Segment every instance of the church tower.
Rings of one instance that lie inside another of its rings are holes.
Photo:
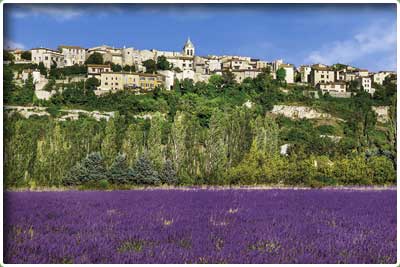
[[[183,48],[183,55],[186,56],[194,56],[195,52],[195,48],[193,44],[190,39],[191,38],[188,38]]]

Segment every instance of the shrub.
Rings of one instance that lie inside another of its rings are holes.
[[[103,179],[99,181],[98,184],[98,188],[103,189],[107,189],[109,187],[109,183],[108,180],[104,179]]]
[[[63,180],[65,185],[79,185],[87,183],[95,183],[99,181],[107,178],[103,160],[99,152],[94,152],[90,154],[80,162],[73,166],[70,171]]]
[[[367,164],[372,173],[372,182],[375,184],[388,184],[395,183],[396,179],[396,173],[393,167],[393,165],[391,161],[387,158],[383,156],[378,156],[380,157],[372,157]]]
[[[114,184],[121,184],[136,183],[136,180],[131,169],[128,167],[126,154],[118,154],[114,160],[108,172],[108,174],[110,181]]]
[[[160,178],[161,182],[167,184],[171,185],[175,185],[178,184],[178,180],[177,173],[173,164],[172,161],[168,160],[164,163],[164,164],[163,168],[160,173]]]
[[[150,185],[156,185],[160,183],[158,172],[154,170],[153,166],[151,162],[146,155],[142,155],[137,161],[135,167],[133,171],[133,174],[136,180],[139,184]]]

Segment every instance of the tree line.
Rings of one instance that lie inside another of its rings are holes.
[[[187,185],[227,185],[278,184],[315,186],[344,184],[348,185],[395,184],[395,169],[393,163],[387,156],[380,154],[369,154],[356,148],[329,156],[319,148],[305,152],[306,147],[299,142],[289,151],[288,155],[281,155],[279,150],[284,138],[281,119],[270,115],[261,116],[246,108],[240,107],[227,112],[216,110],[212,113],[208,125],[202,126],[199,118],[187,112],[178,111],[171,122],[161,113],[154,113],[151,119],[138,119],[129,122],[126,117],[118,114],[107,122],[98,122],[91,118],[84,118],[74,121],[59,121],[47,118],[37,118],[23,119],[15,115],[8,118],[5,125],[5,185],[14,187],[36,185],[46,186],[95,185],[102,183],[121,185],[157,185],[162,184]],[[347,140],[335,145],[326,137],[322,142],[328,142],[321,146],[348,147]]]

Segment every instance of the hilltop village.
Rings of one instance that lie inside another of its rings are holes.
[[[213,75],[221,76],[227,73],[232,76],[237,83],[241,83],[247,78],[256,78],[260,73],[267,72],[274,79],[289,85],[299,85],[311,87],[323,94],[328,94],[334,97],[349,98],[352,91],[363,90],[372,95],[375,91],[374,84],[382,85],[386,77],[391,77],[392,81],[397,79],[395,71],[384,71],[374,72],[342,64],[337,64],[330,66],[322,64],[304,65],[297,67],[282,60],[267,61],[245,56],[223,55],[197,56],[194,43],[188,38],[181,51],[177,52],[154,50],[139,50],[131,47],[116,48],[105,45],[89,48],[77,46],[60,45],[57,50],[41,47],[28,50],[11,50],[5,51],[5,63],[29,66],[14,72],[14,79],[23,83],[31,74],[35,88],[35,94],[38,99],[49,99],[56,91],[49,89],[49,83],[62,83],[74,81],[87,81],[97,96],[112,92],[127,90],[139,93],[151,91],[158,87],[167,90],[171,90],[175,82],[187,79],[197,82],[208,82]],[[64,70],[64,74],[70,72],[78,75],[70,75],[68,81],[60,74],[60,70]]]
[[[57,50],[46,48],[34,48],[26,51],[16,50],[4,51],[4,94],[6,170],[5,178],[7,186],[81,186],[91,188],[103,184],[107,187],[166,184],[194,185],[208,184],[243,185],[266,184],[318,186],[335,185],[390,185],[395,183],[396,149],[396,107],[397,77],[394,71],[373,72],[340,63],[329,66],[318,64],[297,67],[282,60],[266,61],[243,56],[198,56],[193,42],[188,39],[180,52],[115,48],[105,45],[86,49],[82,47],[61,45]]]

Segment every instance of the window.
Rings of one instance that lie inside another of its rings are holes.
[[[118,85],[118,83],[115,83],[115,85]]]
[[[105,85],[108,85],[108,82],[105,82]]]
[[[48,60],[48,56],[45,56],[45,60]]]

